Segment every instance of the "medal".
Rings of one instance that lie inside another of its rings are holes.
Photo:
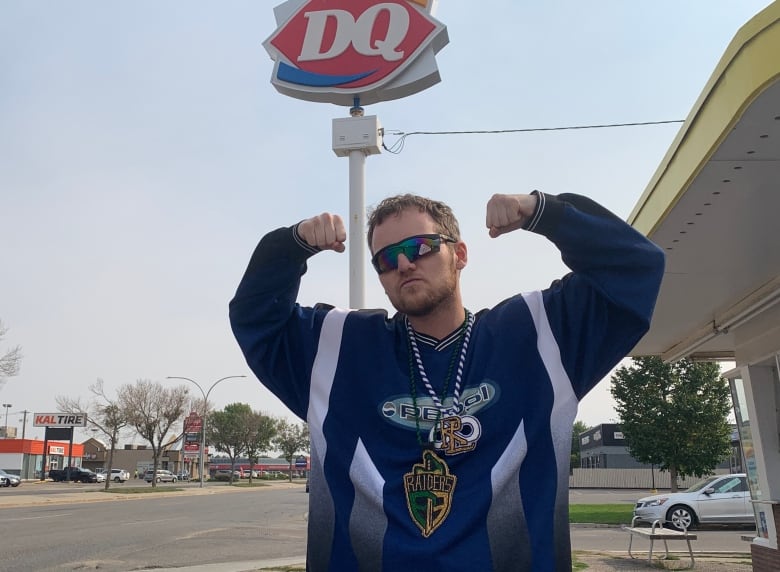
[[[408,509],[413,521],[418,527],[425,538],[429,537],[446,519],[450,511],[457,478],[450,473],[448,465],[432,451],[426,449],[423,453],[422,462],[414,465],[411,472],[404,474],[404,485]]]
[[[452,455],[469,452],[475,449],[477,441],[481,435],[481,426],[476,417],[469,415],[456,415],[443,418],[432,427],[428,439],[435,449],[443,451],[446,455]]]

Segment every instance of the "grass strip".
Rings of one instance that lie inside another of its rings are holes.
[[[634,504],[569,504],[569,523],[576,523],[610,524],[615,525],[626,524],[630,524],[632,519]]]

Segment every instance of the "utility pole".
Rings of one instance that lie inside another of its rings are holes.
[[[26,425],[27,415],[31,412],[27,410],[23,410],[21,413],[23,414],[23,427],[21,439],[25,439],[26,431]]]
[[[23,456],[23,465],[22,470],[23,478],[29,478],[28,472],[29,470],[29,460],[30,454],[26,452]],[[27,415],[31,412],[26,409],[22,411],[23,417],[23,421],[22,440],[24,440],[26,435],[26,425]]]

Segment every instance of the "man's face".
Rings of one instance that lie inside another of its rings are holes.
[[[465,266],[466,258],[465,244],[461,242],[454,244],[443,241],[439,251],[425,255],[411,263],[402,253],[398,257],[398,268],[386,271],[379,275],[380,282],[392,304],[397,310],[410,316],[424,316],[430,314],[443,303],[447,303],[459,295],[458,282],[459,270]],[[372,254],[385,247],[412,236],[427,234],[439,234],[439,230],[429,215],[416,209],[407,209],[398,216],[391,216],[375,227],[372,239]]]

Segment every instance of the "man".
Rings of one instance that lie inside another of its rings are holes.
[[[312,571],[571,571],[568,513],[568,466],[571,432],[579,400],[626,354],[647,331],[663,271],[663,253],[628,225],[592,201],[578,195],[549,196],[536,191],[530,195],[494,195],[487,204],[486,223],[492,238],[520,228],[544,235],[557,245],[572,272],[542,291],[518,295],[475,314],[464,307],[458,280],[469,259],[454,215],[445,204],[408,194],[383,200],[369,217],[368,241],[381,284],[398,313],[391,317],[381,310],[346,311],[322,305],[302,307],[295,301],[307,259],[323,250],[345,251],[346,232],[341,217],[326,213],[269,233],[259,243],[229,309],[233,331],[253,371],[293,412],[310,424],[312,461],[307,568]],[[522,252],[505,264],[523,264]]]

